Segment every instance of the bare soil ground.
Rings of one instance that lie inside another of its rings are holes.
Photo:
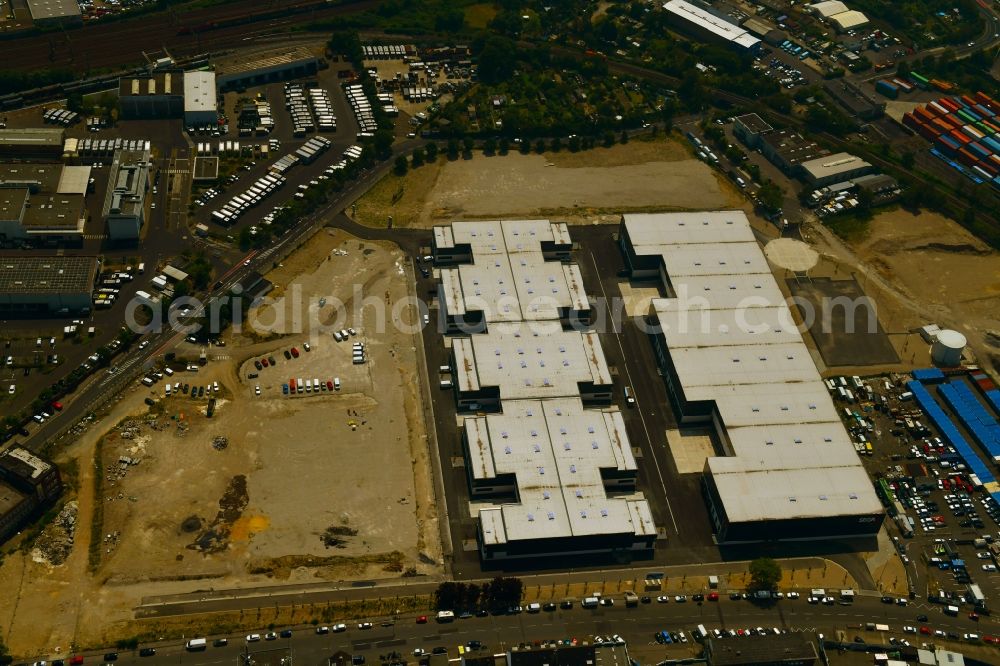
[[[392,216],[394,226],[428,228],[445,220],[519,216],[557,218],[577,223],[612,222],[623,212],[650,210],[691,210],[742,207],[744,199],[707,165],[693,158],[683,145],[671,139],[656,138],[585,151],[522,155],[512,152],[507,155],[487,157],[477,152],[471,160],[440,161],[414,170],[404,177],[388,175],[357,202],[356,220],[372,226],[385,226],[387,217]]]
[[[834,269],[842,279],[855,274],[863,289],[878,302],[880,322],[887,331],[901,333],[930,322],[959,330],[968,338],[971,349],[985,367],[1000,371],[1000,255],[953,221],[936,213],[926,212],[915,215],[903,210],[893,210],[875,216],[865,233],[844,243],[825,230],[814,225],[807,232],[809,239],[824,257],[821,263],[833,260],[842,265]],[[901,361],[918,366],[929,364],[928,348],[912,336],[894,336]]]
[[[250,588],[268,583],[387,578],[438,571],[441,552],[417,364],[415,334],[378,324],[372,307],[343,325],[358,329],[357,341],[365,341],[369,361],[361,366],[352,364],[350,342],[338,343],[318,326],[278,326],[270,343],[249,335],[233,334],[222,358],[193,373],[179,372],[171,379],[203,386],[217,380],[221,387],[213,417],[207,417],[207,400],[183,395],[165,398],[163,382],[150,389],[135,386],[101,423],[64,452],[80,469],[79,518],[72,550],[64,565],[54,566],[19,552],[5,558],[0,568],[0,589],[11,591],[0,613],[0,631],[15,654],[64,654],[71,643],[94,644],[129,634],[132,611],[143,595],[188,592],[205,586]],[[293,294],[305,304],[325,296],[330,306],[303,310],[322,322],[335,301],[349,302],[355,282],[379,302],[403,300],[410,291],[402,254],[394,247],[355,240],[340,231],[321,233],[267,277],[281,286],[274,304],[262,303],[259,311],[290,309]],[[340,377],[342,389],[298,396],[282,395],[282,383],[301,376],[326,380]],[[273,355],[278,366],[257,371],[252,360]],[[300,358],[286,361],[282,352],[295,344]],[[153,408],[142,404],[147,396],[158,400]],[[123,457],[140,460],[138,464],[119,464]]]

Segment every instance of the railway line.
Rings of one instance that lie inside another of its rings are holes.
[[[303,2],[244,3],[224,5],[182,13],[175,9],[139,15],[134,18],[108,22],[93,22],[78,28],[55,32],[33,33],[0,41],[0,47],[4,52],[4,66],[11,69],[64,68],[80,73],[106,69],[117,69],[145,63],[145,53],[168,46],[171,54],[181,56],[243,44],[248,25],[279,20],[283,28],[303,23],[365,11],[379,5],[378,0],[345,0],[337,4],[307,0]]]

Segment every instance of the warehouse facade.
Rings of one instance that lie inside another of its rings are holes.
[[[725,455],[706,459],[702,486],[719,543],[840,538],[875,535],[882,524],[883,510],[790,312],[742,210],[702,213],[623,215],[618,239],[633,277],[658,279],[670,297],[652,300],[649,317],[657,325],[650,338],[677,420],[683,424],[701,424],[710,428]]]
[[[119,97],[122,117],[128,119],[155,118],[176,118],[182,115],[184,108],[184,71],[177,69],[153,72],[149,75],[121,77],[119,81]]]
[[[239,89],[287,79],[298,78],[314,74],[318,71],[320,59],[308,48],[297,46],[279,48],[257,53],[253,58],[234,58],[221,61],[216,65],[216,84],[220,92]]]
[[[596,332],[581,329],[589,322],[590,305],[578,267],[570,262],[572,245],[566,225],[542,220],[460,222],[434,228],[433,255],[440,269],[442,313],[451,337],[451,366],[458,409],[480,413],[463,419],[462,439],[469,492],[477,519],[478,545],[483,562],[595,554],[630,559],[651,556],[657,534],[648,503],[636,489],[637,466],[620,411],[610,408],[614,383]]]
[[[191,71],[184,73],[183,80],[184,97],[183,108],[185,124],[189,126],[215,126],[218,121],[218,117],[216,101],[216,80],[215,73],[210,71]]]

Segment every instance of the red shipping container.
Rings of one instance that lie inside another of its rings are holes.
[[[982,91],[976,92],[975,99],[979,102],[996,113],[1000,113],[1000,105],[988,95]]]
[[[964,145],[969,143],[973,140],[958,130],[952,130],[948,135],[962,145]]]
[[[957,129],[961,128],[965,123],[965,121],[955,116],[951,115],[947,115],[940,118],[949,124],[952,128]]]
[[[961,106],[957,103],[951,99],[946,97],[944,98],[940,98],[937,102],[946,108],[953,112],[958,111]]]
[[[926,107],[916,107],[913,112],[913,115],[922,120],[928,122],[932,120],[937,115]]]
[[[917,128],[917,132],[922,136],[930,141],[934,141],[940,134],[938,131],[931,126],[926,124],[922,124]]]
[[[980,160],[977,164],[980,168],[984,170],[990,174],[992,178],[995,178],[1000,172],[998,169],[985,160]]]
[[[962,94],[961,99],[967,106],[971,107],[975,106],[976,102],[975,100],[967,95],[963,95]]]

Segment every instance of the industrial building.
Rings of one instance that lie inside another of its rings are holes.
[[[18,163],[0,163],[0,244],[7,246],[42,245],[78,245],[82,243],[87,216],[85,202],[90,176],[90,166],[64,166],[58,163]]]
[[[109,238],[116,241],[127,240],[138,240],[144,221],[147,191],[149,182],[150,154],[148,150],[120,150],[115,152],[110,172],[103,210],[103,216],[107,224]]]
[[[840,0],[827,0],[810,5],[805,8],[821,18],[827,19],[837,14],[845,12],[849,10],[848,6]]]
[[[702,484],[719,543],[854,537],[876,535],[883,518],[881,505],[796,326],[795,321],[744,214],[739,210],[701,213],[623,215],[618,239],[632,277],[658,279],[669,297],[652,300],[649,317],[656,325],[652,346],[679,423],[710,426],[719,455],[707,458]]]
[[[216,77],[214,72],[208,71],[190,71],[184,73],[183,82],[184,97],[183,105],[185,124],[191,126],[215,125],[218,120],[216,101]]]
[[[218,62],[215,70],[217,87],[220,92],[239,89],[288,79],[299,78],[318,72],[320,59],[312,50],[301,46],[287,46],[256,53],[249,58],[245,56],[235,57]]]
[[[173,118],[180,117],[184,110],[184,81],[185,75],[182,70],[173,69],[153,72],[147,75],[120,77],[119,82],[119,97],[122,117],[128,119]]]
[[[611,403],[613,387],[612,378],[597,333],[590,331],[564,331],[558,322],[507,322],[497,331],[452,339],[452,352],[456,397],[459,410],[488,411],[499,409],[504,400],[538,399],[580,396],[584,403],[592,405],[607,405]]]
[[[57,315],[87,313],[90,309],[92,292],[98,273],[98,262],[96,257],[74,256],[10,256],[0,258],[0,311],[6,314]]]
[[[839,32],[844,33],[867,25],[870,22],[865,14],[856,10],[851,10],[831,16],[829,20]]]
[[[514,400],[504,403],[504,413],[465,419],[463,437],[471,499],[489,499],[497,505],[479,509],[479,542],[483,560],[620,552],[632,555],[651,553],[657,534],[647,501],[635,495],[637,469],[620,411],[584,409],[579,397],[545,400]]]
[[[58,468],[53,464],[20,447],[13,447],[0,454],[0,543],[12,535],[34,515],[59,498],[62,492],[62,483]]]
[[[61,24],[69,25],[82,23],[82,14],[80,6],[77,0],[25,0],[33,22],[37,25],[41,26]]]
[[[801,174],[804,180],[815,188],[838,182],[851,179],[871,173],[874,169],[873,165],[862,159],[848,153],[836,153],[802,162],[800,166]]]
[[[885,104],[875,99],[853,83],[845,80],[824,82],[824,90],[839,104],[851,114],[860,118],[867,120],[878,118],[884,114]],[[852,53],[845,50],[844,54]]]
[[[725,43],[742,52],[757,53],[761,48],[761,40],[754,36],[727,17],[713,12],[710,6],[692,3],[685,0],[669,0],[663,6],[672,25],[685,32],[707,40]]]
[[[434,228],[432,256],[441,267],[441,312],[450,332],[464,335],[451,338],[451,370],[458,409],[480,413],[464,419],[462,434],[469,491],[478,519],[477,537],[482,560],[489,561],[584,554],[633,558],[651,556],[657,535],[648,503],[636,489],[637,466],[620,411],[611,407],[613,380],[596,332],[581,330],[590,320],[590,305],[578,266],[570,262],[572,246],[567,225],[543,220],[459,222]]]
[[[439,263],[458,264],[441,268],[439,293],[443,319],[448,333],[483,333],[493,323],[529,321],[560,321],[564,327],[587,326],[591,316],[591,303],[583,288],[582,278],[578,265],[566,261],[571,245],[565,223],[553,223],[546,220],[457,222],[451,225],[435,227],[433,252]]]
[[[803,136],[794,130],[782,129],[760,134],[758,147],[763,155],[773,164],[789,175],[797,177],[800,173],[800,165],[804,162],[829,155],[829,151],[814,141]]]
[[[65,133],[62,128],[19,128],[15,129],[0,129],[0,155],[4,158],[57,159],[62,157]]]

